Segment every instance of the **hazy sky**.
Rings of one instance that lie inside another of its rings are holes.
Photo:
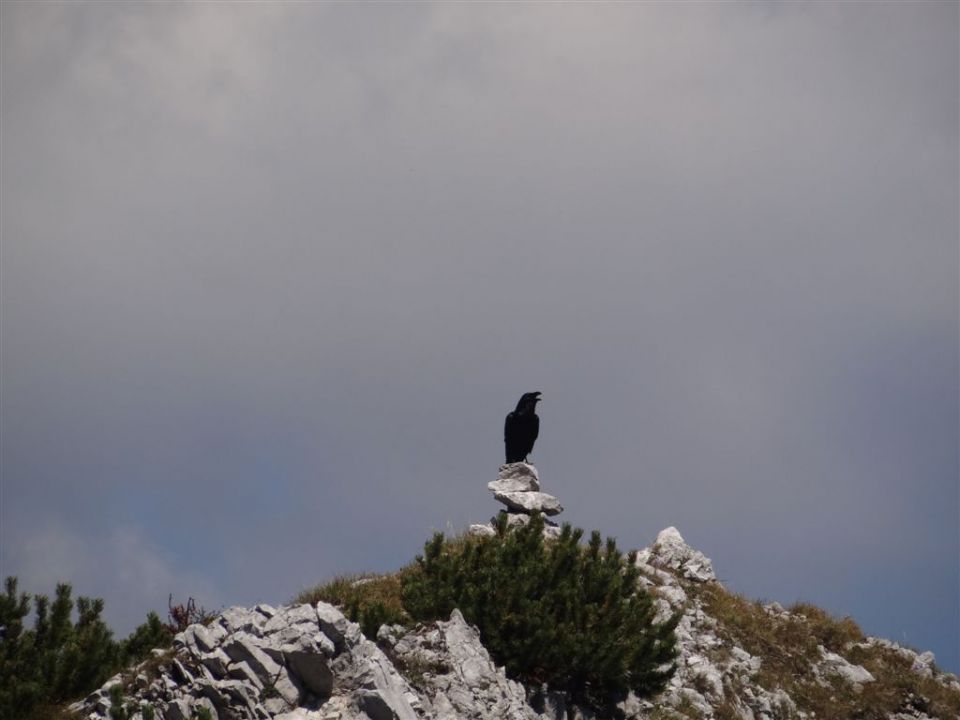
[[[622,548],[646,546],[669,524],[714,560],[719,577],[736,592],[786,603],[804,599],[855,618],[867,632],[935,652],[942,667],[959,671],[960,559],[958,479],[959,4],[955,2],[567,4],[2,3],[2,491],[0,575],[17,574],[27,591],[50,593],[58,579],[106,600],[106,617],[124,634],[173,594],[208,606],[284,601],[334,573],[393,570],[410,560],[433,529],[458,530],[499,509],[486,489],[502,458],[502,420],[523,391],[542,390],[541,436],[533,455],[545,487],[568,508],[561,519],[617,537]]]

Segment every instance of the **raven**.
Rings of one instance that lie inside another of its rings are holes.
[[[520,399],[515,410],[506,416],[504,430],[504,438],[507,463],[525,462],[538,436],[539,428],[539,419],[535,412],[536,408],[536,403],[540,401],[541,392],[530,392],[524,394]]]

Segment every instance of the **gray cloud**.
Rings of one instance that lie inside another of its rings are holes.
[[[145,612],[151,598],[126,592],[131,585],[195,594],[208,604],[282,599],[334,572],[393,568],[409,559],[432,528],[460,527],[495,511],[484,486],[501,455],[501,418],[523,390],[544,390],[543,431],[534,459],[573,521],[638,547],[671,523],[708,554],[736,590],[788,602],[803,597],[859,619],[868,631],[934,649],[943,665],[957,669],[958,541],[957,14],[956,4],[598,5],[147,5],[6,3],[2,31],[3,570],[38,582],[85,581],[87,559],[71,573],[44,537],[68,538],[78,558],[108,557],[120,568],[89,583],[121,624]],[[158,568],[144,584],[130,567]],[[121,557],[122,538],[144,551]]]

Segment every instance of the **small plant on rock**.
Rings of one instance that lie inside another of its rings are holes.
[[[186,604],[181,603],[174,605],[172,593],[168,599],[168,621],[165,625],[171,636],[183,631],[192,624],[199,624],[208,625],[216,615],[202,607],[198,608],[194,599],[189,597]]]

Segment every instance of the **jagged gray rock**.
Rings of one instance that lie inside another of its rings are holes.
[[[703,554],[687,545],[675,527],[668,527],[659,533],[653,546],[639,552],[637,559],[638,564],[651,566],[658,568],[666,568],[679,573],[684,577],[691,580],[703,582],[712,581],[716,579],[710,559]]]
[[[71,709],[86,720],[107,720],[110,715],[110,686],[122,684],[124,699],[142,707],[129,720],[144,720],[143,707],[149,704],[156,720],[193,720],[203,707],[217,720],[606,720],[590,708],[575,706],[563,695],[544,687],[526,687],[509,679],[481,644],[478,632],[455,610],[447,620],[407,629],[399,625],[381,626],[374,644],[334,606],[322,604],[226,609],[209,626],[193,625],[175,637],[172,651],[156,651],[148,663],[115,677]],[[768,657],[752,654],[732,640],[719,620],[708,613],[701,594],[718,586],[710,560],[686,544],[675,528],[666,528],[651,547],[636,554],[641,586],[653,595],[661,621],[679,613],[677,670],[663,694],[647,700],[629,695],[619,708],[626,720],[738,717],[748,720],[814,720],[783,687],[765,688],[756,681]],[[805,672],[825,687],[860,692],[880,680],[851,660],[848,651],[892,653],[909,672],[960,696],[960,680],[936,668],[932,653],[918,653],[886,640],[868,638],[836,653],[820,645]],[[924,710],[924,698],[887,715],[886,720],[933,720]],[[771,602],[762,609],[775,622],[806,622],[805,617]],[[517,513],[515,522],[529,522],[529,516]],[[155,675],[148,673],[148,666],[161,667]]]
[[[539,489],[539,474],[536,468],[532,463],[522,462],[502,464],[498,470],[498,478],[506,480],[511,479],[515,479],[530,478],[538,486],[533,489]]]
[[[540,491],[538,472],[534,465],[523,462],[517,462],[500,466],[497,480],[488,483],[488,488],[493,492],[517,492]]]
[[[505,504],[509,509],[529,513],[540,512],[548,516],[555,516],[564,511],[557,498],[549,494],[537,491],[515,492],[508,492],[498,491],[493,494],[497,500]]]
[[[865,683],[875,682],[874,676],[863,667],[849,662],[837,653],[831,652],[822,646],[818,646],[818,651],[821,656],[821,661],[817,669],[820,677],[826,677],[830,675],[835,675],[852,684],[861,686]]]
[[[206,707],[214,718],[236,718],[240,720],[264,720],[275,717],[300,718],[350,718],[374,720],[416,720],[420,699],[386,656],[332,605],[320,604],[275,608],[260,606],[251,610],[235,607],[223,611],[209,628],[195,624],[175,637],[173,653],[157,677],[148,684],[116,677],[72,709],[91,720],[103,720],[109,716],[109,688],[119,683],[125,685],[125,694],[154,708],[156,720],[191,720],[200,707]]]
[[[484,720],[488,718],[509,718],[519,720],[538,720],[541,716],[527,704],[525,690],[522,685],[507,678],[503,669],[496,666],[481,643],[477,630],[466,623],[460,612],[454,609],[449,621],[432,624],[400,639],[392,650],[399,663],[418,670],[421,679],[418,684],[423,702],[425,716],[441,720]]]

